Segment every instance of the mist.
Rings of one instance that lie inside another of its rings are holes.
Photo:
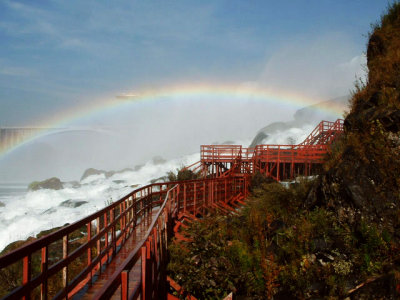
[[[0,181],[25,181],[40,180],[50,177],[55,176],[65,180],[78,180],[86,168],[90,167],[109,170],[116,170],[142,164],[150,160],[155,156],[160,156],[166,159],[174,158],[187,154],[199,152],[200,144],[222,143],[228,141],[239,143],[244,140],[246,144],[252,137],[254,132],[271,120],[276,121],[283,119],[290,119],[290,115],[286,114],[285,107],[278,107],[274,110],[280,112],[274,115],[266,103],[247,101],[238,101],[231,103],[227,100],[216,101],[212,99],[203,100],[189,99],[185,101],[173,99],[165,99],[157,104],[151,103],[127,103],[118,108],[75,122],[70,125],[71,131],[51,133],[38,138],[22,146],[1,158],[0,163]],[[252,114],[246,107],[256,108],[257,114]],[[84,127],[92,130],[73,130]]]
[[[345,34],[331,33],[314,39],[295,38],[283,43],[280,49],[267,58],[265,66],[257,80],[257,84],[270,87],[276,89],[283,89],[298,92],[309,97],[328,100],[350,94],[354,87],[354,83],[357,79],[361,79],[365,80],[367,71],[365,54],[361,53],[356,54],[356,46]]]
[[[55,176],[65,180],[78,180],[86,168],[116,170],[142,164],[157,156],[170,159],[198,152],[201,144],[223,143],[227,141],[248,144],[260,128],[277,121],[288,122],[294,119],[295,112],[302,107],[284,103],[265,101],[249,98],[234,99],[219,97],[190,97],[182,98],[165,95],[151,101],[137,102],[115,98],[115,107],[67,123],[68,131],[49,134],[38,138],[1,157],[0,162],[0,181],[20,181],[29,182]],[[252,86],[287,92],[322,101],[349,94],[352,89],[355,78],[365,76],[365,55],[354,56],[354,45],[342,35],[333,34],[329,36],[320,37],[306,41],[301,39],[284,44],[266,59],[264,66],[254,80],[244,81],[236,85]],[[314,126],[319,122],[318,117],[333,120],[341,116],[334,113],[315,116],[307,122]],[[336,46],[341,42],[341,47]]]

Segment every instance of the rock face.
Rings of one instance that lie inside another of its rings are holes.
[[[382,18],[382,24],[376,27],[370,37],[367,54],[369,72],[368,85],[358,87],[353,97],[351,110],[344,123],[345,127],[345,133],[342,140],[337,144],[327,165],[328,172],[319,178],[318,184],[314,187],[309,196],[307,205],[311,206],[325,204],[342,210],[346,208],[352,211],[352,216],[347,216],[354,221],[361,217],[370,219],[377,222],[389,222],[397,225],[397,209],[399,201],[400,178],[399,180],[400,160],[399,138],[400,134],[400,57],[397,52],[400,47],[400,5],[394,5],[388,14]]]
[[[63,189],[63,185],[59,178],[55,177],[42,181],[38,182],[39,181],[35,181],[30,184],[29,183],[28,189],[34,191],[41,189],[49,189],[58,190]]]
[[[123,169],[119,171],[111,171],[99,170],[94,168],[90,168],[85,170],[80,180],[82,180],[81,181],[90,176],[95,175],[99,175],[104,174],[106,178],[108,178],[116,174],[125,172],[129,171],[133,171],[133,169],[127,168]]]
[[[290,128],[290,125],[287,124],[283,122],[275,122],[261,129],[254,138],[249,147],[249,148],[253,148],[257,145],[262,144],[263,140],[267,138],[269,135],[274,133],[280,130],[284,130]]]
[[[263,142],[268,136],[277,132],[288,130],[292,128],[297,128],[301,127],[305,125],[315,125],[322,120],[326,120],[335,121],[337,117],[333,117],[333,115],[320,112],[322,107],[326,110],[339,111],[344,111],[348,104],[349,96],[345,96],[323,102],[310,106],[297,110],[294,115],[294,120],[287,122],[275,122],[268,125],[259,130],[249,146],[250,148],[254,148],[255,146],[263,143]]]
[[[319,177],[309,193],[304,206],[310,210],[320,207],[327,208],[334,213],[337,220],[342,224],[346,224],[352,229],[353,235],[365,238],[365,230],[376,230],[396,250],[400,245],[400,192],[400,70],[400,4],[395,4],[389,8],[388,14],[382,17],[381,24],[376,26],[369,39],[367,55],[369,72],[368,77],[368,84],[359,83],[351,101],[351,110],[344,122],[345,132],[341,139],[333,147],[332,152],[325,166],[326,173]],[[383,273],[369,280],[360,288],[350,294],[355,299],[398,299],[396,292],[398,281],[395,277],[399,266],[398,258],[392,261],[384,263]],[[371,243],[371,239],[366,238],[366,244]],[[385,257],[391,256],[386,253]]]
[[[61,203],[60,206],[63,207],[75,208],[87,203],[88,203],[87,201],[79,200],[74,200],[68,199],[70,200],[66,200]]]
[[[99,175],[104,174],[106,178],[111,176],[115,174],[114,173],[113,171],[108,171],[100,170],[92,168],[90,168],[85,170],[80,180],[82,180],[81,181],[90,176],[95,175]]]

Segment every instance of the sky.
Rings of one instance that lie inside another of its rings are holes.
[[[24,1],[0,0],[0,127],[36,126],[65,127],[77,125],[96,130],[112,130],[115,145],[128,137],[135,140],[135,145],[124,146],[144,149],[139,157],[143,160],[168,148],[170,156],[177,148],[194,149],[201,144],[227,140],[251,139],[258,129],[274,121],[290,120],[297,109],[310,104],[350,94],[356,79],[367,74],[365,52],[368,32],[389,4],[387,0],[345,0],[237,1],[233,0],[219,1],[117,1],[72,0]],[[183,91],[192,86],[223,87],[224,91],[247,89],[272,91],[276,98],[256,100],[242,96],[234,100],[228,96],[212,92],[206,95],[177,95],[169,91]],[[133,103],[115,96],[127,93],[139,95],[160,90],[152,101]],[[178,145],[170,146],[178,140],[183,141]]]
[[[76,107],[104,96],[110,97],[128,91],[134,91],[162,86],[196,83],[242,84],[252,82],[264,85],[271,85],[307,95],[321,97],[338,97],[349,92],[355,77],[352,71],[358,71],[363,60],[361,56],[365,49],[367,32],[387,6],[387,1],[320,1],[81,1],[22,1],[0,0],[0,126],[28,126],[36,123],[38,119],[71,107]]]

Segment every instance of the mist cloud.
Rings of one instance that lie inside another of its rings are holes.
[[[258,84],[276,89],[283,89],[299,93],[310,97],[322,99],[329,99],[341,96],[348,95],[353,88],[355,79],[361,77],[365,78],[365,72],[366,58],[364,54],[354,55],[355,45],[343,34],[332,34],[311,39],[298,39],[286,43],[268,58],[263,71],[258,80]]]

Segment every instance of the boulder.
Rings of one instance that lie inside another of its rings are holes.
[[[125,180],[113,180],[113,183],[120,184],[122,184],[126,182]]]
[[[85,204],[89,202],[81,200],[73,200],[69,199],[67,200],[66,200],[61,203],[60,204],[61,207],[75,208]]]
[[[82,180],[81,181],[90,176],[95,175],[99,175],[104,174],[106,178],[110,177],[110,176],[114,175],[115,172],[114,171],[110,171],[100,170],[94,168],[90,168],[85,170],[80,180]]]
[[[55,177],[51,178],[50,178],[43,181],[35,181],[29,184],[28,189],[34,191],[41,189],[47,189],[58,190],[63,189],[63,184],[60,180],[59,178]]]
[[[105,177],[108,178],[116,174],[121,173],[132,171],[134,170],[130,168],[125,168],[121,170],[117,171],[112,171],[99,170],[94,168],[90,168],[85,170],[80,180],[82,180],[81,181],[90,176],[95,175],[99,175],[104,174]]]

